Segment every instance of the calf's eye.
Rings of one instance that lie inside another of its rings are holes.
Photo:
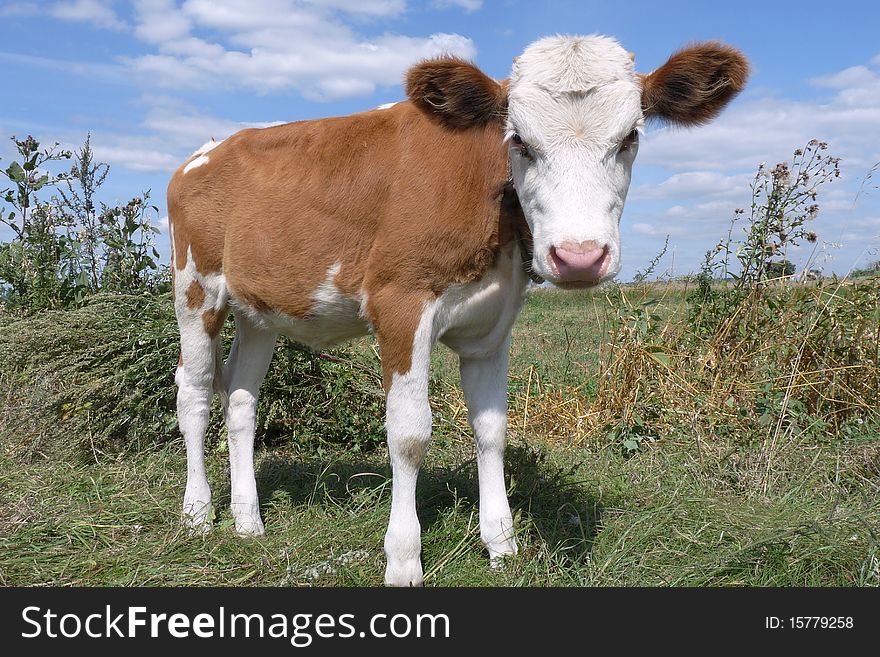
[[[527,158],[531,159],[532,156],[528,146],[522,139],[518,133],[512,133],[511,140],[518,150],[520,155]]]
[[[639,138],[638,129],[633,129],[621,143],[619,151],[626,151],[632,148],[636,144],[638,143]]]

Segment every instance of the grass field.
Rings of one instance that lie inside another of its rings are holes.
[[[626,437],[608,415],[618,413],[603,378],[626,376],[621,327],[640,326],[642,301],[629,303],[635,322],[628,324],[604,293],[532,291],[514,333],[510,388],[510,435],[506,468],[521,552],[500,570],[490,570],[479,539],[474,448],[466,425],[455,360],[439,346],[434,355],[435,438],[419,482],[419,512],[423,529],[423,559],[427,586],[880,586],[880,440],[875,396],[832,428],[815,426],[817,419],[779,422],[751,407],[737,408],[746,393],[726,388],[716,408],[713,397],[696,389],[671,406],[657,399],[658,416],[628,418]],[[229,497],[228,464],[223,437],[212,438],[207,462],[218,514],[209,536],[191,536],[181,527],[179,513],[185,478],[185,456],[180,438],[119,451],[92,444],[59,420],[49,436],[21,421],[21,386],[13,376],[0,373],[0,509],[0,585],[378,586],[383,582],[382,541],[390,506],[390,472],[384,448],[350,450],[330,443],[274,439],[258,452],[257,472],[267,536],[248,540],[236,537],[226,503]],[[673,388],[681,373],[703,367],[679,352],[651,350],[669,341],[665,332],[684,321],[684,291],[660,288],[647,293],[658,328],[645,330],[647,363],[660,364],[658,378],[680,366],[668,380]],[[351,348],[368,368],[377,365],[370,341]],[[785,396],[784,413],[796,406]],[[644,383],[636,394],[651,395]],[[632,432],[651,424],[644,436]],[[644,382],[646,370],[633,370]]]

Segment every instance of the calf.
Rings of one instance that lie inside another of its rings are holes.
[[[207,143],[173,174],[168,190],[176,312],[181,334],[181,362],[176,373],[179,424],[185,439],[188,465],[183,514],[192,528],[209,528],[211,495],[205,472],[203,441],[214,391],[220,394],[227,424],[231,474],[231,508],[239,534],[263,535],[253,465],[253,445],[258,394],[279,334],[319,349],[371,332],[380,347],[387,405],[386,425],[393,480],[391,513],[385,540],[387,585],[420,585],[423,580],[415,493],[417,474],[432,436],[428,395],[429,355],[438,340],[459,354],[462,385],[477,445],[480,535],[492,561],[517,550],[503,472],[507,416],[506,385],[511,331],[530,278],[569,288],[591,287],[614,276],[620,269],[619,223],[643,124],[649,118],[689,127],[712,119],[744,87],[749,65],[737,50],[712,42],[681,50],[652,74],[636,74],[632,56],[610,37],[550,37],[533,43],[514,63],[510,80],[495,81],[467,62],[448,57],[427,61],[410,68],[406,78],[407,101],[360,114],[240,131],[224,141]],[[220,349],[220,328],[230,309],[235,313],[235,338],[224,366]]]

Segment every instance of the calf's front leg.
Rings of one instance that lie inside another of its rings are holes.
[[[399,307],[393,315],[398,321],[392,325],[385,323],[377,333],[382,358],[386,392],[386,429],[392,472],[392,502],[389,522],[384,542],[386,558],[385,585],[390,586],[422,586],[423,572],[421,561],[421,529],[416,509],[416,485],[419,470],[426,454],[431,438],[431,412],[428,395],[428,384],[431,348],[434,340],[433,329],[433,302],[420,303],[409,313],[403,313]]]

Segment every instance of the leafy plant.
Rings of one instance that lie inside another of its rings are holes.
[[[42,150],[38,141],[29,136],[23,140],[11,138],[22,161],[14,161],[1,172],[13,186],[0,192],[4,201],[12,207],[11,211],[0,208],[0,221],[15,234],[12,242],[0,244],[0,293],[10,303],[28,310],[59,306],[64,293],[63,284],[58,278],[57,272],[66,254],[66,246],[60,232],[65,226],[65,218],[53,204],[39,201],[38,192],[65,179],[65,174],[54,176],[47,171],[50,164],[71,158],[70,152],[59,149],[57,144]]]
[[[157,264],[158,255],[152,237],[157,231],[150,220],[159,209],[149,204],[149,190],[123,205],[109,206],[96,198],[109,173],[109,165],[95,161],[88,135],[82,147],[74,152],[59,149],[58,144],[42,150],[38,141],[30,136],[23,140],[13,138],[19,157],[2,172],[13,186],[2,191],[2,197],[12,210],[0,209],[0,221],[13,231],[12,241],[0,244],[0,298],[7,307],[26,314],[40,310],[81,304],[86,297],[103,290],[135,294],[147,290],[168,289],[168,276]],[[49,171],[71,157],[74,161],[69,171],[54,174]],[[57,192],[46,199],[46,191]]]
[[[840,177],[839,158],[824,154],[828,143],[813,139],[803,148],[795,149],[791,162],[778,163],[771,171],[761,163],[751,184],[752,197],[748,214],[741,208],[736,209],[726,238],[722,239],[714,249],[707,252],[697,279],[697,288],[691,301],[690,323],[705,335],[715,333],[721,323],[727,322],[725,333],[735,339],[748,329],[749,312],[733,312],[761,308],[759,298],[765,293],[767,282],[794,274],[793,264],[786,259],[787,249],[802,242],[817,243],[818,235],[807,227],[820,211],[817,201],[820,187]],[[740,307],[746,299],[752,299],[747,307]],[[723,285],[715,285],[718,280],[731,282]],[[736,228],[741,228],[741,236],[735,235]]]

